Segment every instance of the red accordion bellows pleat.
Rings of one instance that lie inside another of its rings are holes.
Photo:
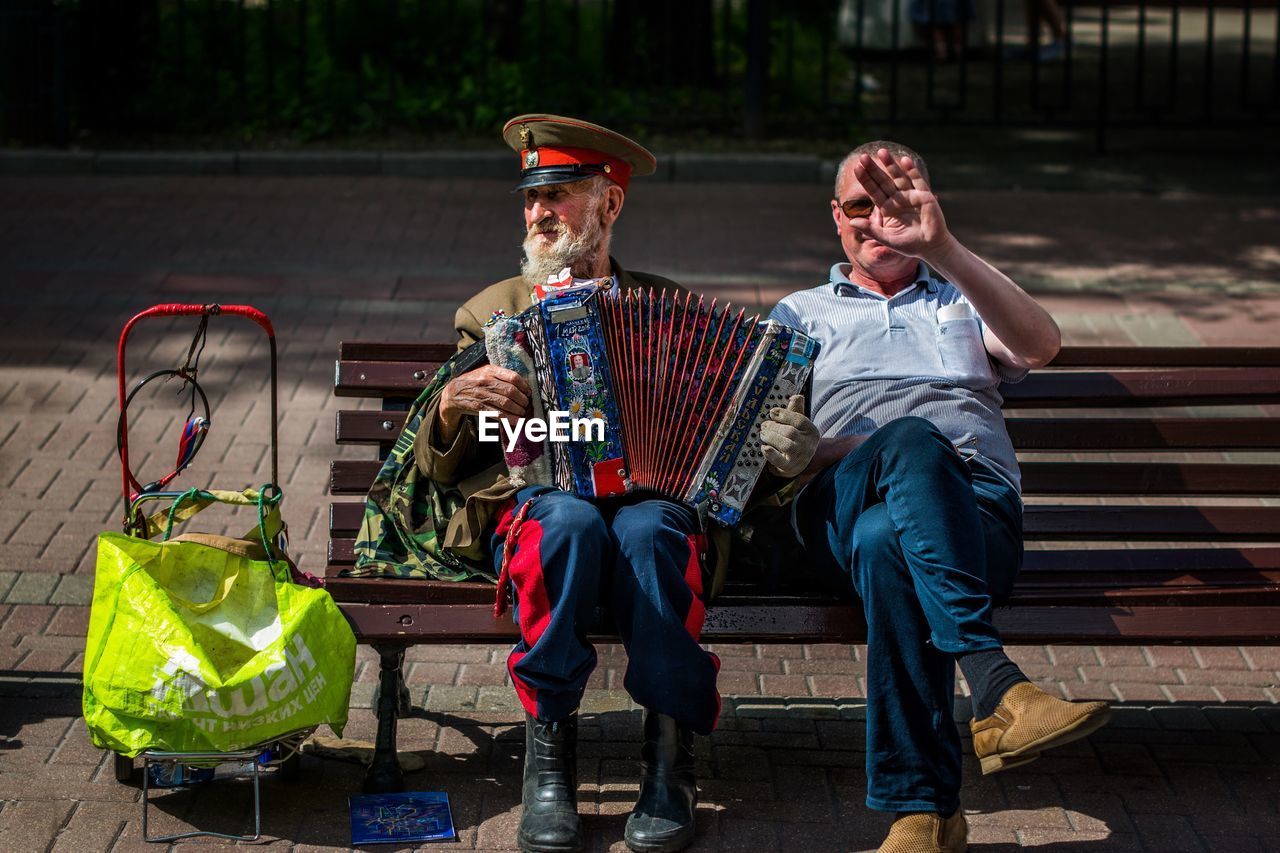
[[[715,426],[724,419],[732,403],[734,389],[761,338],[759,318],[691,296],[668,298],[665,293],[633,291],[600,299],[600,320],[622,420],[623,443],[633,486],[676,497],[687,490],[698,464],[714,441]]]

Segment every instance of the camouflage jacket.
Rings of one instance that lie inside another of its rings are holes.
[[[364,516],[355,544],[355,566],[342,574],[349,576],[383,576],[457,581],[475,579],[496,580],[490,561],[464,557],[443,547],[444,525],[466,501],[458,487],[439,484],[422,474],[415,457],[415,440],[424,422],[434,418],[435,404],[441,390],[453,377],[485,361],[483,345],[459,352],[443,365],[410,408],[404,428],[381,467],[367,497]]]

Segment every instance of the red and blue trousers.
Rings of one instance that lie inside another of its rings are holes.
[[[508,657],[508,669],[524,709],[541,720],[561,721],[577,709],[598,656],[586,636],[596,627],[598,607],[609,615],[629,656],[623,686],[639,705],[670,716],[701,735],[712,732],[721,706],[715,683],[720,661],[699,644],[705,614],[704,593],[709,581],[705,566],[705,540],[694,512],[682,504],[654,497],[636,496],[593,503],[548,486],[530,486],[518,491],[512,506],[501,516],[490,543],[501,579],[499,596],[509,593],[521,638]]]

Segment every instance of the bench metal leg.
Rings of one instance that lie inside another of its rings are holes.
[[[365,777],[363,787],[364,793],[388,793],[404,791],[403,774],[396,755],[397,721],[399,715],[408,705],[407,689],[403,682],[402,671],[405,650],[405,646],[373,644],[380,657],[380,675],[375,704],[375,711],[378,723],[373,757]]]

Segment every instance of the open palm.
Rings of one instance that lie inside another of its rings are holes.
[[[880,149],[874,157],[863,154],[854,165],[854,174],[875,205],[870,215],[852,220],[852,226],[881,243],[905,255],[920,257],[944,244],[949,235],[943,214],[937,198],[911,158],[905,156],[896,162],[887,149]]]

